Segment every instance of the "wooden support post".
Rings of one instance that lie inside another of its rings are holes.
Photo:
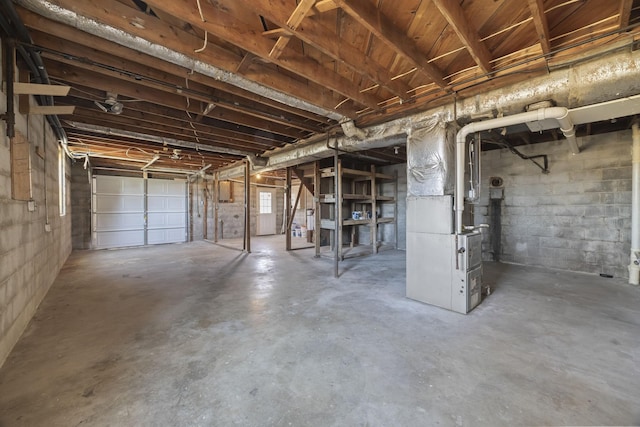
[[[250,164],[247,160],[245,163],[245,180],[244,184],[245,196],[245,217],[244,234],[245,240],[243,249],[248,253],[251,253],[250,219],[251,209],[251,202],[250,179]]]
[[[396,251],[398,248],[398,172],[397,169],[394,173],[394,226],[395,246]]]
[[[376,170],[375,165],[371,165],[371,199],[372,197],[371,210],[370,230],[371,236],[372,252],[377,255],[378,252],[377,229],[378,220],[377,209],[377,191]]]
[[[334,153],[334,240],[334,277],[339,278],[339,263],[341,252],[341,232],[342,228],[341,226],[342,222],[341,211],[341,178],[339,174],[341,168],[340,167],[339,153],[337,147],[337,141]]]
[[[314,227],[314,232],[315,256],[316,258],[320,257],[321,229],[321,209],[320,196],[321,192],[320,189],[321,183],[320,162],[316,161],[314,164],[314,199],[315,205],[314,218],[315,222]]]
[[[292,249],[292,243],[291,239],[292,235],[291,226],[292,221],[291,219],[291,192],[292,170],[290,166],[286,170],[286,177],[285,200],[285,212],[286,216],[285,221],[285,232],[286,250],[289,251]]]
[[[219,219],[219,172],[215,172],[214,177],[214,186],[213,190],[214,204],[214,242],[218,242],[218,237],[219,229],[218,230]]]
[[[203,182],[204,186],[203,191],[204,206],[203,227],[203,239],[208,239],[208,208],[209,204],[208,199],[209,199],[208,194],[209,196],[208,185],[206,179],[207,178],[203,178]]]
[[[337,189],[336,196],[336,202],[337,206],[336,213],[336,227],[337,235],[336,244],[338,252],[338,257],[340,261],[344,260],[343,253],[343,206],[342,169],[341,160],[337,159],[337,167],[335,176]],[[336,151],[336,158],[338,154],[338,151]]]

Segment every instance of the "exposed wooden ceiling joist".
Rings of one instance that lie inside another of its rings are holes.
[[[492,58],[491,54],[485,45],[480,41],[475,26],[466,18],[463,10],[458,0],[432,0],[458,36],[468,51],[482,71],[486,74],[490,73],[492,68],[491,63]]]
[[[202,17],[196,0],[150,1],[146,3],[129,0],[78,1],[74,0],[14,0],[10,5],[21,4],[37,12],[16,7],[34,42],[21,41],[24,48],[40,52],[53,82],[72,86],[69,95],[55,99],[55,108],[77,107],[73,115],[60,117],[74,146],[117,151],[128,156],[123,147],[144,147],[144,141],[124,137],[130,134],[155,134],[161,139],[174,139],[198,146],[228,150],[210,157],[219,166],[239,159],[229,151],[258,154],[334,130],[340,117],[352,118],[358,127],[369,126],[450,103],[454,92],[459,100],[520,82],[594,53],[618,48],[625,42],[615,33],[625,31],[630,45],[640,32],[628,26],[640,22],[633,0],[592,0],[576,1],[528,0],[524,2],[501,0],[200,0]],[[96,126],[118,130],[118,134],[98,136],[71,126],[71,122],[90,128]],[[105,107],[106,101],[123,104],[120,115],[105,113],[95,102]],[[401,161],[393,151],[376,151],[370,155],[384,161]],[[202,165],[185,157],[186,170]],[[163,160],[163,165],[180,167],[178,160]],[[19,64],[22,82],[27,82],[24,64]],[[150,155],[139,155],[137,166]],[[164,153],[167,147],[155,147]]]
[[[314,20],[310,19],[293,27],[286,21],[287,9],[283,4],[266,3],[263,1],[243,0],[247,7],[251,7],[277,25],[290,36],[294,36],[324,53],[354,71],[370,79],[377,84],[385,88],[403,100],[409,100],[408,92],[412,89],[409,85],[393,78],[389,70],[374,61],[367,55],[355,47],[347,44],[339,44],[335,42],[338,35],[332,30]]]
[[[632,7],[633,5],[633,0],[620,0],[619,10],[618,27],[622,29],[627,27],[629,25]]]
[[[270,58],[271,43],[268,39],[257,37],[247,37],[247,34],[255,34],[255,29],[226,12],[223,8],[212,5],[207,2],[202,2],[201,6],[205,21],[203,21],[189,0],[175,0],[171,2],[160,0],[149,0],[147,4],[178,17],[192,25],[229,42],[251,53],[319,85],[330,89],[362,105],[376,110],[379,100],[369,94],[360,92],[358,88],[342,76],[296,52],[289,51],[286,57]],[[258,15],[255,22],[259,22]]]
[[[286,21],[286,27],[294,32],[302,22],[306,15],[308,15],[316,0],[301,0]],[[269,57],[278,59],[286,47],[290,39],[290,35],[286,34],[279,37],[269,54]]]
[[[336,4],[377,37],[406,58],[422,73],[442,88],[447,87],[442,72],[432,65],[411,39],[407,39],[405,34],[399,31],[387,17],[381,14],[379,10],[370,2],[366,0],[334,0]]]
[[[548,24],[544,11],[544,7],[543,0],[528,0],[528,4],[535,26],[540,43],[544,54],[547,55],[551,52],[550,39]]]

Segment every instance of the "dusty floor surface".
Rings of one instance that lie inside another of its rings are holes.
[[[313,258],[311,250],[286,253],[282,236],[253,240],[253,253],[248,255],[204,242],[122,250],[73,253],[37,313],[0,372],[0,426],[210,426],[304,426],[411,426],[614,425],[640,424],[640,290],[615,279],[514,266],[485,264],[485,280],[494,285],[494,292],[467,317],[404,298],[405,253],[390,250],[375,256],[346,260],[341,266],[342,278],[333,279],[331,260]]]

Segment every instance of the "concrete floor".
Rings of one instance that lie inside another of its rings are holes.
[[[640,423],[640,291],[619,280],[506,265],[485,265],[486,279],[495,285],[494,293],[467,317],[404,298],[404,253],[393,251],[343,262],[341,280],[333,280],[330,260],[313,258],[311,250],[285,253],[282,236],[253,240],[254,253],[247,255],[203,242],[135,249],[73,253],[20,342],[0,371],[0,425],[51,426],[97,425],[101,426],[294,425],[472,426],[525,425],[622,425]]]

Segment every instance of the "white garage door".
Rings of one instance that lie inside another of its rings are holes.
[[[142,245],[181,242],[186,241],[186,186],[184,181],[146,179],[147,190],[145,194],[145,179],[138,178],[96,175],[93,181],[93,197],[92,210],[93,238],[94,246],[99,249]]]
[[[147,232],[147,244],[154,244],[182,242],[186,241],[186,202],[185,198],[186,190],[186,186],[184,181],[149,179],[147,190],[147,213],[148,217]]]

